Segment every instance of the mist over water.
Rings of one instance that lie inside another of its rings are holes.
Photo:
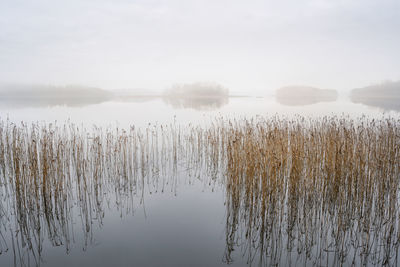
[[[64,85],[77,84],[109,89],[142,88],[147,91],[161,92],[175,83],[192,83],[198,81],[211,81],[220,83],[229,88],[233,94],[266,96],[273,93],[275,89],[289,85],[301,85],[335,89],[343,92],[387,80],[399,80],[400,56],[397,49],[400,43],[398,34],[400,6],[396,0],[377,1],[372,0],[340,1],[310,0],[277,2],[273,1],[256,1],[245,3],[236,0],[218,2],[207,0],[201,5],[191,0],[184,4],[176,0],[166,2],[161,0],[132,2],[119,0],[112,3],[102,0],[98,1],[76,0],[65,3],[41,0],[35,4],[25,1],[18,2],[7,0],[2,2],[0,10],[0,81],[11,83]]]
[[[371,266],[396,265],[399,235],[398,226],[399,140],[399,118],[382,119],[341,117],[320,117],[316,119],[297,116],[292,118],[215,119],[210,125],[187,124],[149,125],[144,127],[116,128],[93,127],[89,130],[70,122],[63,124],[36,123],[31,125],[2,121],[0,127],[1,229],[1,261],[5,264],[44,266],[78,264],[106,266],[114,262],[125,267],[135,263],[146,266],[206,265],[217,266],[228,264],[240,266],[248,264],[295,266],[301,263],[318,265],[322,262],[331,265],[356,263]],[[365,235],[370,230],[373,236]]]
[[[165,0],[138,1],[72,0],[65,2],[47,0],[29,1],[4,0],[0,4],[0,266],[342,266],[399,266],[400,238],[400,52],[400,3],[396,0],[357,0],[221,1]]]
[[[398,211],[397,191],[388,190],[399,186],[399,110],[391,104],[396,96],[379,98],[379,105],[371,104],[363,98],[360,103],[353,98],[343,98],[334,90],[292,86],[278,89],[274,97],[232,96],[225,87],[210,83],[194,83],[175,87],[160,94],[147,94],[122,91],[114,92],[98,88],[80,87],[14,87],[1,90],[0,113],[0,170],[1,222],[0,265],[33,266],[129,266],[133,265],[148,266],[228,266],[262,265],[295,266],[302,264],[317,266],[335,266],[353,263],[369,266],[398,265]],[[367,238],[364,231],[373,233],[373,239]],[[368,167],[369,177],[363,174]],[[360,187],[360,191],[348,190]]]

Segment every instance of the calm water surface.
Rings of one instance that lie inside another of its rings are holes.
[[[272,117],[276,115],[290,117],[297,115],[311,116],[316,117],[338,115],[343,115],[354,117],[359,117],[363,115],[379,118],[383,116],[398,116],[400,110],[387,109],[384,105],[376,107],[353,103],[345,97],[331,102],[318,102],[304,106],[301,100],[298,105],[283,105],[273,97],[233,97],[227,99],[201,100],[196,101],[190,100],[182,100],[177,103],[172,103],[156,97],[147,98],[129,99],[125,101],[115,102],[103,102],[96,104],[87,104],[81,103],[77,106],[69,105],[52,105],[48,103],[30,103],[29,99],[22,102],[0,102],[0,115],[3,119],[8,117],[12,122],[35,122],[39,121],[54,122],[64,122],[69,120],[78,124],[82,123],[89,127],[94,124],[102,126],[119,125],[126,128],[132,125],[142,127],[150,124],[164,124],[174,122],[200,124],[207,123],[216,117],[238,118],[259,116]]]
[[[76,199],[68,205],[68,219],[53,218],[56,223],[54,226],[55,236],[60,235],[59,242],[54,242],[58,237],[51,238],[46,230],[42,229],[39,240],[33,240],[33,247],[23,243],[17,231],[24,231],[18,224],[18,220],[13,221],[14,212],[8,205],[9,193],[3,188],[1,192],[1,209],[0,266],[37,266],[214,266],[245,266],[250,262],[245,244],[237,243],[227,259],[226,212],[226,191],[222,182],[210,182],[210,178],[192,176],[182,171],[174,178],[168,178],[162,187],[158,181],[151,181],[135,194],[121,195],[112,190],[103,190],[101,207],[95,205],[96,199],[89,197],[86,201],[92,202],[90,207],[84,212],[89,218],[89,224],[82,223],[83,213]],[[92,125],[127,128],[133,125],[138,128],[158,124],[178,124],[209,125],[216,117],[241,118],[284,116],[289,117],[300,115],[315,117],[336,115],[340,116],[359,117],[365,115],[372,118],[399,117],[398,111],[352,103],[345,98],[334,102],[324,102],[307,105],[295,105],[287,106],[279,103],[273,98],[261,98],[248,97],[209,101],[184,101],[168,102],[158,98],[150,98],[113,102],[73,106],[45,104],[31,105],[29,101],[22,103],[0,103],[0,117],[13,123],[26,122],[52,123],[63,124],[66,120],[91,129]],[[307,264],[303,261],[296,262],[297,257],[295,253],[280,262],[284,266],[290,261],[292,265]],[[69,235],[62,235],[63,231]]]

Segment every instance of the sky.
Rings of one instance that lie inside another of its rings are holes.
[[[253,0],[137,0],[68,0],[0,0],[0,82],[52,84],[56,85],[77,84],[111,89],[138,88],[153,91],[163,90],[177,83],[216,82],[229,88],[232,92],[248,94],[267,94],[282,86],[291,85],[304,85],[343,91],[389,80],[400,80],[400,1],[396,0],[267,0],[263,1]]]

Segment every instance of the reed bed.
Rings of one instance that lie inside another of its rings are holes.
[[[231,261],[230,253],[238,243],[243,244],[250,264],[255,260],[266,265],[298,266],[299,265],[334,266],[399,265],[398,250],[400,234],[399,214],[400,146],[400,123],[392,119],[376,120],[361,119],[356,121],[340,118],[326,118],[319,120],[307,120],[300,118],[294,121],[282,120],[268,120],[240,121],[223,128],[227,152],[226,181],[227,216],[226,235],[227,240],[226,261]]]
[[[143,204],[145,194],[167,190],[175,191],[177,182],[179,129],[174,125],[160,127],[154,126],[141,130],[132,127],[128,130],[120,129],[103,129],[95,127],[86,129],[70,123],[59,126],[55,124],[14,124],[8,121],[0,123],[0,209],[1,219],[0,234],[0,252],[13,251],[15,260],[22,265],[40,265],[43,240],[48,240],[54,246],[64,246],[68,253],[73,240],[76,224],[80,225],[84,238],[84,248],[93,241],[93,223],[101,226],[106,208],[116,206],[121,214],[132,213],[135,206],[134,200]]]
[[[190,125],[151,125],[143,129],[97,128],[86,129],[68,122],[62,125],[52,124],[15,124],[8,121],[0,121],[0,252],[13,251],[15,261],[23,265],[29,264],[40,265],[44,239],[50,241],[53,246],[64,246],[68,253],[74,240],[75,225],[78,217],[86,246],[93,239],[92,224],[101,225],[107,209],[115,204],[122,215],[133,212],[136,204],[143,204],[149,194],[167,191],[176,194],[181,178],[190,183],[199,179],[206,186],[221,186],[226,193],[226,248],[224,259],[228,263],[234,260],[232,251],[239,247],[250,264],[285,266],[302,264],[324,266],[361,265],[397,265],[400,236],[399,174],[400,162],[400,121],[392,118],[376,120],[365,118],[356,119],[332,117],[309,119],[299,117],[294,119],[280,118],[241,120],[216,119],[209,127]]]

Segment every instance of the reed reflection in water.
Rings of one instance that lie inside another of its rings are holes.
[[[46,125],[38,124],[29,125],[24,124],[18,125],[3,121],[0,125],[0,156],[1,232],[0,248],[2,253],[13,252],[16,265],[40,265],[42,260],[43,244],[46,238],[54,246],[64,246],[68,253],[77,233],[76,224],[80,222],[81,233],[84,237],[84,248],[93,242],[93,224],[101,225],[106,211],[112,202],[116,204],[122,215],[132,213],[135,207],[143,203],[146,194],[168,190],[176,194],[178,171],[186,170],[188,183],[200,176],[202,172],[208,170],[213,166],[206,166],[213,160],[207,160],[205,156],[199,156],[198,149],[208,151],[200,140],[204,136],[192,129],[189,142],[189,136],[184,136],[180,126],[173,124],[166,126],[150,126],[143,130],[132,127],[128,130],[95,128],[88,130],[70,123],[60,126],[53,124]],[[210,186],[215,183],[215,179],[206,183]],[[180,167],[177,162],[185,163],[185,168]]]
[[[300,117],[293,120],[277,118],[273,119],[233,120],[218,119],[209,127],[173,124],[167,125],[150,125],[144,129],[106,129],[94,127],[88,130],[71,123],[62,125],[50,124],[17,125],[4,120],[0,125],[0,163],[1,225],[0,248],[3,253],[13,253],[16,265],[41,265],[44,239],[50,241],[53,246],[64,246],[68,254],[76,233],[76,221],[79,217],[85,247],[93,241],[92,224],[101,224],[110,202],[115,202],[122,215],[130,213],[152,192],[176,191],[182,173],[188,181],[201,180],[206,186],[226,188],[226,242],[225,263],[233,262],[232,251],[239,248],[250,264],[271,265],[310,265],[335,266],[356,264],[375,265],[396,265],[400,236],[399,211],[400,121],[393,119],[370,120],[365,118],[355,119],[331,117],[313,120]]]
[[[230,254],[237,245],[241,244],[248,257],[248,262],[258,262],[267,265],[295,266],[300,265],[331,266],[388,265],[395,266],[399,265],[398,252],[400,232],[399,216],[400,142],[399,121],[390,120],[372,121],[364,120],[354,121],[342,119],[325,119],[318,121],[309,121],[302,119],[295,121],[243,121],[225,128],[227,159],[226,186],[227,190],[226,261],[231,261]]]

